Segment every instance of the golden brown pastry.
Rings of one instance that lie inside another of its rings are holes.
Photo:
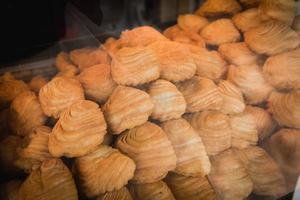
[[[241,162],[236,154],[230,149],[221,153],[211,158],[212,166],[211,174],[209,176],[211,182],[215,189],[217,194],[219,194],[219,198],[222,197],[222,199],[227,200],[240,199],[244,199],[251,193],[253,188],[253,184],[245,168]]]
[[[244,112],[242,113],[241,113],[230,116],[230,123],[232,130],[232,139],[231,144],[232,142],[232,147],[238,148],[240,149],[245,148],[251,145],[256,145],[256,144],[258,140],[258,133],[254,116],[248,113]]]
[[[159,41],[161,42],[156,42],[149,45],[149,48],[153,50],[157,56],[158,58],[161,69],[161,78],[171,81],[182,81],[190,78],[195,74],[196,70],[196,66],[192,57],[190,54],[189,49],[184,45],[176,42],[168,41]]]
[[[84,48],[80,49],[76,49],[70,52],[70,58],[73,63],[77,65],[80,70],[93,66],[97,64],[109,64],[110,62],[108,54],[103,50],[99,48]]]
[[[164,80],[160,79],[150,84],[148,91],[147,91],[151,98],[154,104],[154,109],[152,114],[151,115],[152,118],[157,120],[164,121],[172,119],[177,119],[181,117],[181,115],[185,113],[186,105],[186,104],[185,100],[183,96],[178,90],[175,85],[174,86],[171,82]]]
[[[197,33],[204,27],[208,24],[209,24],[208,20],[205,18],[197,15],[191,14],[186,14],[184,15],[179,15],[177,19],[178,26],[183,30],[188,31],[196,32]]]
[[[158,181],[158,182],[143,184],[138,185],[132,184],[129,187],[130,192],[135,200],[175,200],[175,199],[170,189],[167,185],[167,184],[162,181]]]
[[[158,31],[152,27],[148,26],[142,26],[129,30],[122,31],[120,38],[118,42],[122,47],[129,47],[146,46],[154,42],[159,41],[167,41],[167,38],[162,34]]]
[[[289,93],[285,93],[273,92],[270,96],[268,100],[269,111],[277,122],[282,126],[285,126],[293,128],[300,128],[300,89]]]
[[[245,105],[242,93],[241,92],[236,86],[229,81],[225,80],[223,80],[219,83],[218,88],[219,90],[223,99],[223,103],[221,109],[219,110],[223,113],[228,114],[235,114],[243,112],[245,108]]]
[[[296,183],[299,175],[300,167],[300,131],[296,129],[281,129],[272,136],[267,142],[264,148],[269,153],[279,166],[285,177],[286,182],[287,186],[287,192],[294,191]]]
[[[133,182],[138,184],[151,183],[158,181],[162,179],[167,175],[168,171],[174,170],[176,167],[176,156],[173,148],[168,138],[162,129],[158,126],[150,122],[146,122],[146,123],[131,129],[125,132],[118,137],[116,143],[117,148],[124,153],[133,159],[136,164],[136,169],[135,174],[132,180]]]
[[[294,0],[261,0],[259,7],[261,14],[262,18],[265,20],[277,20],[289,25],[291,25],[295,16],[297,4]]]
[[[166,178],[166,182],[169,187],[177,200],[196,200],[194,199],[201,200],[217,200],[216,194],[215,193],[212,187],[207,179],[207,177],[189,177],[180,175],[173,173],[169,173],[167,177]]]
[[[24,82],[21,80],[17,80],[9,73],[7,73],[0,77],[0,104],[3,104],[11,102],[14,98],[23,92],[28,91],[29,89],[28,85]]]
[[[230,15],[238,12],[242,9],[238,2],[235,0],[206,0],[200,7],[196,12],[196,14],[203,16],[214,17],[220,16],[228,14]]]
[[[114,37],[110,37],[106,39],[104,44],[103,45],[105,50],[111,53],[118,48],[117,45],[118,47],[117,41]]]
[[[263,22],[260,17],[260,14],[259,9],[255,8],[253,8],[244,11],[240,13],[235,14],[232,19],[236,27],[243,32],[247,31],[250,29],[261,25]]]
[[[50,136],[48,145],[49,151],[53,156],[58,157],[64,156],[71,157],[75,157],[82,156],[94,150],[103,141],[107,126],[103,115],[98,105],[91,101],[83,100],[77,102],[73,104],[64,111],[55,125]]]
[[[238,87],[245,97],[246,103],[251,104],[258,104],[263,102],[266,100],[273,89],[271,86],[265,79],[261,69],[258,65],[252,64],[254,65],[242,65],[237,67],[233,65],[230,66],[229,69],[227,76],[227,80],[228,80]]]
[[[18,191],[22,183],[20,180],[12,180],[8,182],[7,182],[1,186],[0,185],[1,189],[0,194],[1,199],[6,200],[17,200],[17,197]]]
[[[257,7],[261,1],[262,0],[239,0],[239,1],[243,6],[248,7]]]
[[[83,89],[79,81],[78,81],[74,79],[62,77],[56,77],[49,82],[43,87],[41,89],[39,93],[39,99],[43,110],[46,115],[50,117],[58,118],[61,112],[65,110],[68,107],[75,102],[79,100],[83,100],[84,98],[84,94]]]
[[[217,87],[212,80],[205,78],[201,78],[198,76],[194,76],[193,78],[183,82],[178,83],[177,86],[179,90],[183,95],[185,99],[187,104],[187,107],[186,111],[189,112],[195,112],[207,110],[218,110],[221,108],[223,101],[222,97]]]
[[[234,42],[238,42],[241,38],[239,31],[236,29],[231,19],[222,18],[215,21],[204,27],[200,34],[207,44],[214,45],[220,45],[224,43]]]
[[[300,48],[296,48],[298,49],[290,51],[284,53],[269,57],[266,61],[263,68],[263,72],[266,78],[275,88],[279,90],[290,89],[300,89]]]
[[[54,78],[57,77],[73,78],[75,78],[77,73],[76,73],[72,70],[65,70],[67,71],[62,71],[58,73],[54,76]]]
[[[154,108],[154,105],[149,95],[145,92],[141,90],[129,87],[122,86],[118,86],[114,91],[104,106],[103,111],[107,122],[113,134],[119,134],[125,130],[129,129],[142,124],[147,121],[152,112]]]
[[[100,103],[104,103],[108,98],[116,87],[117,85],[113,80],[111,74],[111,69],[110,65],[106,64],[99,64],[88,68],[82,71],[77,77],[77,78],[80,82],[81,83],[87,98],[91,99]]]
[[[134,86],[150,82],[159,78],[160,74],[160,64],[157,55],[151,49],[144,47],[124,47],[115,53],[113,59],[112,58],[111,73],[114,81],[121,85],[130,85]]]
[[[86,195],[91,198],[99,195],[102,193],[109,192],[120,189],[133,177],[135,169],[135,163],[128,157],[119,152],[118,150],[110,147],[101,145],[94,151],[82,157],[76,158],[76,167],[79,173],[80,180],[82,183],[83,188]]]
[[[50,159],[45,161],[44,161],[40,168],[31,172],[31,173],[23,183],[18,193],[18,200],[50,200],[78,200],[77,194],[77,190],[71,173],[69,170],[60,159]]]
[[[285,186],[285,181],[283,176],[278,166],[272,158],[268,154],[263,148],[252,146],[245,149],[240,150],[236,150],[240,159],[247,171],[253,183],[253,191],[255,194],[268,196],[279,197],[284,194],[286,189]]]
[[[228,116],[217,111],[205,111],[203,112],[198,112],[186,117],[187,120],[202,139],[208,155],[215,155],[231,147],[232,130],[230,126],[230,120]]]
[[[177,164],[174,172],[185,176],[189,176],[196,177],[200,176],[204,177],[206,175],[210,172],[210,162],[206,152],[206,150],[201,138],[186,120],[181,118],[182,119],[171,120],[164,122],[161,126],[164,131],[171,142],[176,154],[177,160]]]
[[[111,192],[107,192],[104,194],[103,194],[96,198],[96,200],[133,200],[133,199],[130,193],[126,187],[125,186],[123,187],[122,188],[118,190],[114,190]]]
[[[17,175],[20,170],[14,163],[14,162],[17,158],[17,151],[16,153],[17,148],[21,146],[22,141],[20,137],[18,136],[9,135],[7,137],[0,141],[0,162],[1,174],[6,176],[9,175]]]
[[[33,77],[29,83],[29,85],[30,89],[37,93],[38,94],[40,89],[45,85],[47,84],[48,80],[44,77],[40,75],[36,75],[38,76]]]
[[[281,22],[271,21],[254,28],[252,28],[245,32],[244,37],[245,37],[245,41],[249,47],[257,53],[261,54],[272,55],[284,52],[295,48],[299,46],[300,42],[300,38],[297,33],[293,30],[287,25]],[[292,0],[287,0],[290,1]]]
[[[246,106],[245,112],[251,114],[253,117],[254,118],[258,134],[259,140],[260,141],[262,141],[266,139],[273,134],[273,133],[277,127],[277,123],[276,122],[272,117],[268,111],[263,109],[259,107],[250,106]]]
[[[256,64],[259,58],[257,54],[250,50],[246,44],[247,43],[241,42],[239,43],[227,43],[220,45],[218,50],[224,57],[228,62],[234,65],[245,65]]]
[[[74,73],[74,74],[78,73],[78,68],[71,62],[69,54],[65,52],[60,52],[56,57],[56,65],[57,69],[61,72],[64,72],[69,71]]]
[[[212,80],[217,81],[224,75],[227,69],[227,64],[220,54],[216,51],[209,51],[204,48],[193,46],[189,46],[190,51],[195,63],[197,67],[196,73],[198,76],[208,78]]]
[[[15,164],[19,167],[23,169],[27,172],[30,172],[31,170],[35,170],[39,168],[43,161],[52,158],[51,154],[49,152],[48,148],[48,144],[49,136],[51,132],[51,128],[50,128],[46,126],[39,126],[26,138],[23,140],[27,140],[24,145],[24,143],[23,143],[22,147],[17,150],[18,154],[18,158],[15,162]]]
[[[21,136],[25,136],[29,134],[37,127],[45,124],[47,118],[42,109],[39,101],[34,92],[28,91],[22,93],[15,98],[11,104],[10,109],[10,126],[14,133]]]

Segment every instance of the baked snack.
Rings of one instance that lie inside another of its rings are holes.
[[[196,12],[196,14],[203,16],[212,17],[216,17],[228,14],[231,15],[238,12],[242,9],[238,2],[235,0],[208,0],[204,2]]]
[[[243,32],[245,32],[252,28],[262,25],[264,23],[260,17],[260,12],[258,8],[253,8],[244,11],[240,13],[235,14],[232,19],[233,22],[237,28]]]
[[[194,77],[186,81],[178,83],[177,87],[179,90],[183,95],[186,101],[187,105],[186,113],[187,112],[195,112],[207,110],[218,110],[221,108],[223,101],[222,97],[217,87],[212,80],[205,78],[201,78],[198,76],[194,76]]]
[[[133,184],[129,185],[129,189],[131,194],[132,194],[133,199],[138,200],[175,200],[175,199],[171,191],[167,185],[167,184],[162,181],[158,181],[158,182],[142,184],[137,185]]]
[[[288,93],[284,93],[274,92],[269,96],[268,103],[269,111],[277,122],[282,126],[285,126],[293,128],[300,128],[300,90],[298,90]]]
[[[15,98],[11,104],[10,109],[10,119],[9,123],[11,128],[15,134],[22,136],[24,136],[28,135],[37,127],[45,124],[47,118],[42,109],[39,101],[34,92],[28,91],[22,93]]]
[[[193,59],[190,54],[189,49],[184,45],[176,42],[170,41],[162,41],[158,42],[155,42],[148,46],[155,53],[158,58],[161,69],[161,73],[160,77],[167,80],[176,82],[178,81],[182,81],[190,78],[195,74],[196,70],[196,66]]]
[[[233,84],[229,81],[227,80],[223,80],[219,83],[218,88],[219,90],[223,99],[223,103],[221,109],[219,110],[223,113],[228,114],[235,114],[243,112],[245,108],[245,105],[243,96],[240,90]]]
[[[78,69],[72,62],[70,59],[70,57],[68,53],[64,52],[60,52],[56,57],[56,67],[60,72],[64,72],[69,71],[70,73],[73,72],[74,74],[78,73],[79,70]]]
[[[100,48],[90,48],[86,47],[88,48],[76,49],[70,52],[70,58],[73,63],[77,65],[80,70],[93,66],[97,64],[108,64],[110,63],[110,59],[108,55],[105,51]]]
[[[238,148],[240,149],[245,148],[251,145],[256,145],[258,140],[258,133],[256,123],[254,116],[248,113],[244,112],[242,113],[241,113],[230,116],[230,123],[232,130],[232,139],[231,144],[232,142],[232,147]]]
[[[235,27],[231,19],[222,18],[215,21],[203,28],[200,34],[207,44],[214,45],[220,45],[224,43],[234,42],[238,42],[241,38],[241,36],[239,32]]]
[[[110,129],[111,129],[113,134],[119,134],[123,131],[134,127],[142,124],[147,121],[152,112],[154,108],[154,105],[149,95],[145,92],[141,90],[129,87],[122,86],[118,86],[114,91],[105,104],[103,110],[105,117]]]
[[[131,195],[127,188],[125,186],[123,187],[122,188],[118,190],[114,190],[111,192],[106,192],[106,193],[101,195],[96,198],[96,200],[133,200]]]
[[[64,199],[73,200],[78,200],[77,191],[71,172],[69,170],[60,159],[51,159],[43,162],[43,163],[39,169],[32,171],[30,175],[26,179],[23,183],[18,193],[17,199],[20,200],[31,199],[35,199],[39,200],[43,199],[52,200],[66,200]]]
[[[245,65],[256,64],[259,58],[257,54],[250,50],[246,44],[247,43],[241,42],[239,43],[226,43],[219,46],[218,50],[224,57],[229,63],[239,66],[240,65]]]
[[[230,120],[228,116],[217,111],[205,111],[196,113],[186,116],[187,121],[188,121],[197,133],[201,138],[204,144],[206,151],[208,155],[215,155],[231,147],[231,143],[232,131],[230,124]]]
[[[106,192],[111,192],[114,190],[118,190],[122,188],[133,177],[135,169],[135,163],[128,157],[119,152],[119,151],[108,146],[101,145],[94,151],[84,156],[77,158],[75,162],[76,168],[78,170],[79,176],[81,182],[85,193],[89,198],[94,197]]]
[[[246,106],[245,111],[247,113],[251,114],[253,117],[254,118],[258,134],[259,140],[260,141],[262,141],[270,137],[274,132],[277,127],[277,123],[276,122],[272,117],[270,113],[262,108],[253,106]]]
[[[113,57],[112,61],[111,70],[112,77],[115,82],[121,85],[128,85],[134,86],[147,83],[152,81],[158,79],[160,75],[160,64],[157,56],[150,48],[140,47],[124,47],[116,52]]]
[[[184,113],[186,108],[186,104],[185,100],[183,96],[178,90],[175,85],[174,85],[170,82],[165,80],[159,79],[152,83],[151,83],[147,92],[151,98],[154,104],[154,109],[151,115],[151,118],[156,119],[162,121],[164,121],[172,119],[177,119],[181,117]]]
[[[300,42],[300,38],[297,33],[286,24],[281,22],[275,21],[271,21],[263,24],[259,26],[252,28],[245,32],[244,37],[245,37],[245,41],[250,48],[257,53],[260,54],[272,55],[288,51],[295,48],[299,46]],[[292,0],[287,0],[290,1]]]
[[[230,149],[225,151],[218,155],[211,157],[212,169],[209,177],[211,182],[215,189],[217,194],[220,194],[219,198],[221,197],[225,200],[240,199],[244,199],[251,193],[253,188],[253,184],[245,168],[241,162],[236,154]]]
[[[158,126],[150,122],[146,122],[146,123],[131,129],[125,132],[118,137],[116,143],[117,148],[124,153],[134,160],[136,164],[136,170],[132,182],[139,184],[150,183],[156,182],[162,179],[167,175],[168,171],[174,170],[176,167],[176,156],[173,148],[168,138],[162,129]]]
[[[79,81],[78,81],[74,79],[62,77],[56,77],[49,82],[43,87],[41,89],[39,93],[39,99],[43,110],[46,115],[50,117],[59,118],[60,113],[76,101],[85,99],[84,98],[84,94],[83,89]]]
[[[202,29],[208,24],[209,24],[208,20],[205,18],[197,15],[191,14],[187,14],[183,15],[179,15],[177,19],[177,23],[180,28],[185,31],[190,31],[198,33],[201,29]]]
[[[79,80],[84,90],[86,97],[100,103],[104,103],[108,98],[116,87],[117,85],[112,78],[111,73],[111,66],[107,64],[99,64],[88,68],[84,70],[77,76],[77,80]]]
[[[15,161],[15,165],[21,168],[27,172],[38,169],[45,160],[52,158],[51,154],[49,152],[48,148],[48,144],[49,136],[51,132],[51,128],[50,128],[46,126],[38,126],[27,138],[23,139],[23,145],[17,150],[18,156],[17,160]],[[26,141],[25,143],[24,141],[25,139]]]
[[[77,102],[73,104],[64,111],[55,125],[49,138],[49,144],[48,142],[49,151],[53,156],[58,157],[64,156],[69,157],[75,157],[82,156],[94,150],[98,145],[102,143],[104,135],[106,134],[106,130],[107,126],[103,115],[98,105],[91,101],[83,100]]]
[[[171,142],[175,152],[177,160],[177,164],[174,172],[185,176],[189,176],[196,177],[200,176],[204,177],[206,175],[210,172],[210,162],[206,152],[205,147],[200,137],[196,132],[186,120],[181,118],[182,119],[171,120],[164,122],[161,126],[164,131]]]
[[[167,177],[166,178],[166,182],[169,187],[177,200],[196,200],[194,199],[201,200],[217,200],[217,197],[214,191],[207,178],[208,177],[189,177],[180,175],[173,173],[169,173]]]
[[[34,77],[30,80],[29,84],[28,84],[31,90],[38,94],[40,89],[45,85],[47,84],[48,80],[44,77],[40,75],[38,75]]]
[[[230,66],[229,69],[227,76],[227,80],[228,80],[238,87],[239,89],[243,94],[245,98],[247,104],[251,104],[255,105],[263,102],[266,101],[269,95],[272,91],[273,89],[272,87],[265,79],[261,69],[258,65],[253,64],[251,65],[242,65],[237,67],[233,65]]]
[[[300,78],[299,80],[300,74],[300,48],[297,48],[297,49],[280,54],[269,57],[266,61],[263,67],[263,72],[266,78],[275,88],[279,90],[300,89]]]

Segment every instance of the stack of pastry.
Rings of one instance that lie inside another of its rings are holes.
[[[195,13],[178,16],[177,23],[161,32],[149,26],[143,26],[121,32],[120,38],[108,38],[100,48],[88,47],[58,54],[56,58],[57,75],[50,80],[37,75],[27,84],[8,73],[0,77],[0,103],[1,109],[0,144],[0,173],[7,176],[10,181],[3,184],[4,198],[31,199],[81,199],[90,198],[112,200],[148,199],[153,200],[184,200],[245,199],[252,193],[276,199],[293,189],[300,171],[299,135],[300,121],[300,56],[299,17],[294,18],[295,0],[206,0]],[[25,180],[19,178],[22,171],[28,175]]]

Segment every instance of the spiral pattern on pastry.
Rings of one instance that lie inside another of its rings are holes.
[[[217,81],[222,78],[222,77],[225,73],[227,70],[227,64],[223,58],[222,58],[221,54],[216,51],[209,51],[204,48],[196,47],[198,46],[189,46],[190,51],[195,63],[197,67],[196,73],[198,76],[208,78],[212,80]]]
[[[177,164],[174,172],[186,176],[190,176],[194,177],[207,175],[210,171],[210,162],[204,145],[200,137],[186,120],[181,118],[182,119],[171,120],[164,122],[161,126],[164,131],[171,142],[176,154],[177,160]]]
[[[59,118],[60,113],[76,101],[85,99],[84,98],[84,94],[83,89],[79,81],[78,81],[74,79],[62,77],[56,77],[49,82],[43,87],[41,89],[39,93],[39,99],[43,110],[46,115],[50,117]]]
[[[229,117],[228,116],[217,111],[205,111],[200,113],[200,112],[196,113],[186,116],[187,121],[188,121],[201,138],[203,142],[206,149],[208,155],[215,155],[231,147],[231,137],[232,131],[230,125]]]
[[[259,26],[263,24],[263,22],[260,17],[260,14],[259,9],[255,8],[253,8],[244,11],[240,13],[235,14],[232,19],[236,27],[243,32],[245,32],[252,28]]]
[[[195,112],[209,110],[219,110],[223,104],[223,100],[221,94],[218,89],[218,88],[212,80],[205,78],[201,78],[197,76],[194,76],[194,77],[186,81],[178,83],[177,86],[178,90],[182,93],[186,101],[187,105],[186,113],[187,112]]]
[[[269,57],[264,64],[263,68],[263,72],[266,78],[276,89],[281,90],[300,89],[300,77],[300,48],[296,48],[298,49],[294,50],[273,56]]]
[[[300,90],[297,90],[289,93],[285,93],[273,92],[270,96],[270,97],[268,101],[269,109],[270,112],[274,118],[280,125],[289,127],[294,128],[300,128]]]
[[[224,19],[219,19],[211,23],[205,27],[203,29],[200,34],[207,44],[214,45],[220,45],[224,43],[234,42],[238,42],[241,38],[241,36],[239,32],[235,27],[231,19],[230,19],[222,18]]]
[[[177,200],[196,200],[194,199],[201,200],[217,200],[217,197],[214,191],[207,178],[208,177],[189,177],[180,175],[173,173],[169,173],[167,177],[166,178],[166,182],[169,187]]]
[[[104,103],[106,101],[113,91],[117,86],[117,85],[112,78],[111,73],[111,66],[107,64],[99,64],[88,68],[84,70],[77,76],[77,80],[79,80],[84,90],[86,97],[100,103]]]
[[[214,187],[216,192],[219,196],[221,198],[225,200],[240,199],[244,199],[251,193],[253,188],[253,184],[248,174],[246,169],[243,165],[238,156],[230,149],[225,151],[218,155],[211,157],[212,167],[211,174],[210,172],[209,178],[211,182]]]
[[[111,192],[107,192],[104,194],[103,194],[96,198],[96,200],[133,200],[133,199],[130,193],[126,187],[125,186],[123,187],[122,188],[118,190],[114,190]]]
[[[103,111],[108,124],[113,134],[119,134],[123,131],[134,127],[142,124],[147,121],[153,110],[154,109],[154,105],[149,95],[143,91],[138,89],[132,88],[130,87],[118,86],[108,100],[104,106]]]
[[[209,24],[209,21],[205,18],[197,15],[191,14],[186,14],[184,15],[179,15],[177,19],[178,26],[183,30],[186,31],[190,31],[198,33],[198,32],[208,24]]]
[[[207,0],[202,4],[196,12],[196,14],[201,15],[199,16],[215,17],[224,15],[228,14],[230,15],[238,12],[242,9],[239,3],[235,0]]]
[[[228,80],[238,87],[245,97],[246,103],[251,104],[258,104],[263,102],[266,101],[273,88],[265,79],[263,74],[262,71],[258,65],[242,65],[237,67],[233,65],[231,65],[228,72],[227,76],[227,80]]]
[[[273,134],[276,128],[277,128],[277,124],[275,120],[272,117],[270,113],[262,108],[253,106],[246,106],[245,111],[247,113],[251,114],[253,117],[254,118],[258,134],[259,140],[260,141],[262,141],[266,139]]]
[[[178,90],[175,85],[174,85],[170,82],[165,80],[159,79],[151,84],[147,92],[150,96],[154,104],[154,109],[152,114],[151,115],[152,118],[157,120],[164,121],[172,119],[176,119],[180,118],[182,114],[184,114],[186,108],[186,104],[185,100],[183,96]]]
[[[275,21],[271,21],[263,24],[259,26],[252,28],[245,32],[244,37],[245,37],[245,41],[250,48],[257,53],[261,54],[272,55],[288,51],[293,49],[299,46],[300,42],[300,38],[297,33],[293,30],[287,25],[283,23]]]
[[[223,104],[220,110],[222,113],[227,114],[234,114],[243,112],[245,108],[245,105],[242,93],[241,92],[237,87],[230,82],[226,80],[224,80],[219,83],[218,88],[222,96],[223,100]]]
[[[125,185],[127,184],[129,180],[133,177],[135,169],[135,164],[133,160],[119,152],[119,151],[108,146],[100,145],[96,150],[84,156],[77,158],[75,162],[79,175],[79,177],[85,193],[89,198],[94,197],[103,193],[121,189]]]
[[[39,200],[45,199],[50,200],[78,200],[77,191],[71,172],[69,170],[60,159],[50,159],[43,162],[40,168],[31,172],[31,173],[23,183],[18,193],[18,200],[32,199]]]
[[[97,104],[91,101],[83,100],[77,102],[73,104],[66,110],[62,113],[59,119],[53,129],[51,134],[50,134],[48,147],[51,154],[56,157],[64,156],[71,157],[75,157],[82,156],[90,152],[95,149],[98,145],[102,143],[104,135],[106,134],[106,130],[107,126],[100,108]]]
[[[135,200],[175,200],[175,199],[171,191],[165,182],[161,181],[157,181],[159,182],[150,183],[142,184],[135,185],[137,184],[131,184],[129,187],[130,192]]]
[[[28,142],[22,148],[18,149],[18,158],[15,162],[16,165],[23,169],[27,172],[29,172],[32,170],[38,169],[42,163],[44,161],[53,157],[51,155],[49,152],[48,147],[49,134],[51,133],[51,128],[50,128],[46,126],[40,126],[35,129],[26,139]]]
[[[155,53],[158,58],[161,69],[161,73],[160,77],[167,80],[176,82],[178,81],[182,81],[190,78],[195,74],[196,70],[196,66],[188,48],[184,45],[176,42],[170,41],[159,41],[161,42],[156,42],[149,45],[150,49],[155,52]]]
[[[160,74],[160,66],[159,61],[157,56],[151,49],[144,47],[124,47],[115,53],[113,57],[111,68],[112,77],[116,83],[123,85],[130,85],[134,86],[150,82],[159,78]]]
[[[45,124],[47,118],[43,111],[40,103],[34,92],[28,91],[22,93],[15,98],[11,104],[10,109],[10,126],[14,133],[21,136],[25,136],[28,135],[37,127]]]
[[[120,135],[117,140],[116,143],[117,148],[127,155],[133,159],[136,164],[136,169],[135,174],[132,181],[139,184],[148,183],[152,183],[158,181],[162,179],[167,175],[168,171],[174,170],[176,167],[176,156],[173,148],[168,138],[162,129],[158,126],[149,122],[143,124],[127,131]]]

